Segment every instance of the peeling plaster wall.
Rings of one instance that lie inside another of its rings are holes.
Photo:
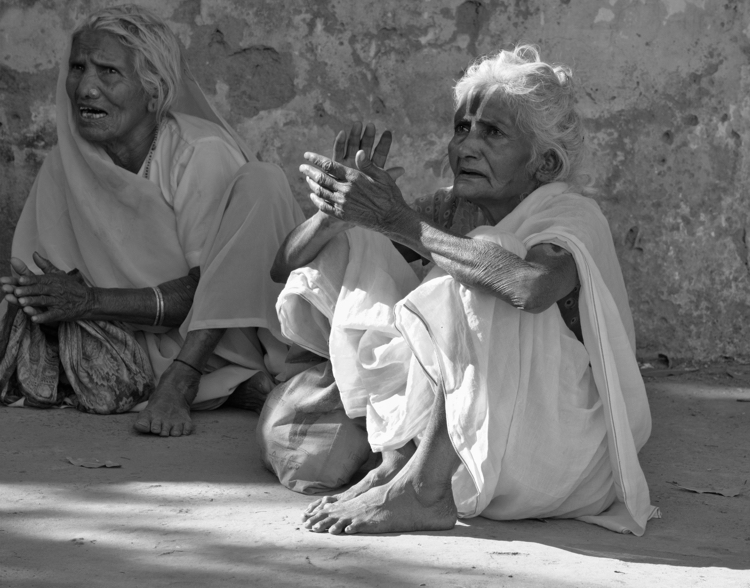
[[[212,102],[263,159],[282,165],[304,210],[311,211],[298,167],[305,149],[328,153],[335,133],[353,120],[365,119],[396,132],[391,162],[408,170],[400,183],[406,195],[419,195],[451,182],[444,172],[446,147],[452,132],[451,84],[474,57],[523,41],[540,44],[544,58],[572,65],[580,82],[580,107],[587,121],[598,188],[596,197],[609,220],[627,282],[636,323],[640,357],[648,358],[662,352],[672,358],[709,359],[725,355],[750,357],[750,296],[748,286],[748,233],[750,206],[744,192],[750,184],[750,9],[740,0],[247,0],[150,0],[142,2],[167,20],[183,42],[192,69]],[[71,30],[84,15],[109,2],[4,0],[0,4],[0,257],[5,268],[14,224],[44,156],[55,143],[54,89],[58,63]]]

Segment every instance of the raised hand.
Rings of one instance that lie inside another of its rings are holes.
[[[23,307],[23,312],[30,316],[33,322],[42,324],[83,318],[93,306],[93,289],[87,286],[80,276],[67,274],[37,253],[33,253],[33,260],[42,271],[44,275],[35,275],[20,259],[12,258],[11,265],[19,277],[10,279],[6,278],[0,279],[6,300]]]
[[[376,129],[373,123],[368,123],[363,127],[361,122],[356,122],[351,127],[348,134],[343,130],[339,132],[334,141],[332,160],[352,169],[356,169],[355,157],[359,151],[363,151],[365,157],[378,167],[384,169],[392,143],[392,133],[388,130],[384,131],[373,151],[373,145],[375,145]],[[404,169],[400,167],[395,167],[385,170],[394,181],[404,174]]]
[[[398,187],[390,174],[374,163],[364,151],[360,149],[355,158],[356,169],[352,169],[323,156],[308,152],[303,157],[313,165],[303,164],[299,169],[305,176],[311,191],[310,198],[320,211],[342,221],[375,230],[382,230],[398,220],[399,216],[408,208]]]

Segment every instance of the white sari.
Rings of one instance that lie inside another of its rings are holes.
[[[212,128],[224,154],[221,165],[210,163],[205,173],[221,175],[203,183],[212,189],[192,191],[187,171],[180,200],[163,193],[174,163],[158,156],[161,151],[168,153],[166,134],[159,138],[150,179],[116,166],[104,150],[82,139],[71,116],[71,104],[65,89],[70,46],[60,67],[57,89],[57,121],[58,143],[46,159],[36,179],[15,230],[12,253],[39,274],[31,255],[36,251],[66,272],[77,268],[90,285],[105,288],[145,288],[185,276],[194,264],[200,264],[201,278],[191,313],[180,329],[132,325],[137,342],[147,351],[157,380],[180,351],[187,331],[217,327],[229,329],[209,360],[193,407],[212,407],[260,369],[276,375],[281,369],[286,351],[273,305],[281,288],[270,280],[269,272],[276,251],[287,234],[304,218],[290,191],[286,178],[278,167],[256,161],[229,125],[212,109],[183,60],[183,74],[178,100],[171,112],[199,118],[203,128]],[[6,303],[0,303],[0,317],[5,313]]]
[[[285,335],[302,346],[329,355],[348,416],[366,416],[370,446],[379,451],[398,448],[411,439],[419,439],[428,422],[437,385],[445,391],[448,432],[462,463],[453,478],[454,498],[461,517],[484,516],[491,518],[574,517],[618,531],[642,535],[648,519],[659,514],[650,504],[648,488],[636,455],[650,434],[651,421],[645,391],[635,358],[634,330],[623,280],[607,222],[594,201],[567,192],[567,185],[558,182],[538,189],[495,227],[481,227],[468,235],[496,242],[522,258],[536,243],[555,243],[574,255],[581,284],[579,303],[585,347],[565,325],[556,304],[538,315],[520,311],[499,299],[464,286],[436,267],[421,284],[385,237],[358,228],[329,243],[314,263],[293,273],[276,306]],[[327,349],[321,348],[329,328]]]

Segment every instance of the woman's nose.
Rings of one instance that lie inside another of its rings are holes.
[[[462,157],[473,157],[477,156],[478,150],[478,143],[476,135],[473,131],[464,136],[458,145],[458,154]]]
[[[85,72],[78,86],[78,92],[79,96],[85,99],[95,99],[101,96],[101,92],[97,86],[97,81],[95,75]]]

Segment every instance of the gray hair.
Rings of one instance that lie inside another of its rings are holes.
[[[575,108],[575,95],[571,69],[563,65],[551,65],[541,61],[538,49],[530,45],[519,45],[512,51],[504,51],[478,59],[465,73],[454,87],[455,110],[478,94],[497,95],[514,111],[519,129],[531,139],[532,155],[527,167],[528,173],[542,184],[557,181],[567,181],[584,189],[590,182],[589,176],[582,170],[585,157],[584,131],[582,119]],[[556,167],[550,171],[539,169],[550,150],[557,155]]]
[[[103,9],[93,13],[73,32],[73,39],[85,30],[105,31],[116,36],[121,43],[133,53],[135,70],[146,92],[156,98],[156,119],[160,122],[176,101],[181,79],[181,54],[179,42],[167,24],[160,18],[142,7],[131,4],[126,4]]]

